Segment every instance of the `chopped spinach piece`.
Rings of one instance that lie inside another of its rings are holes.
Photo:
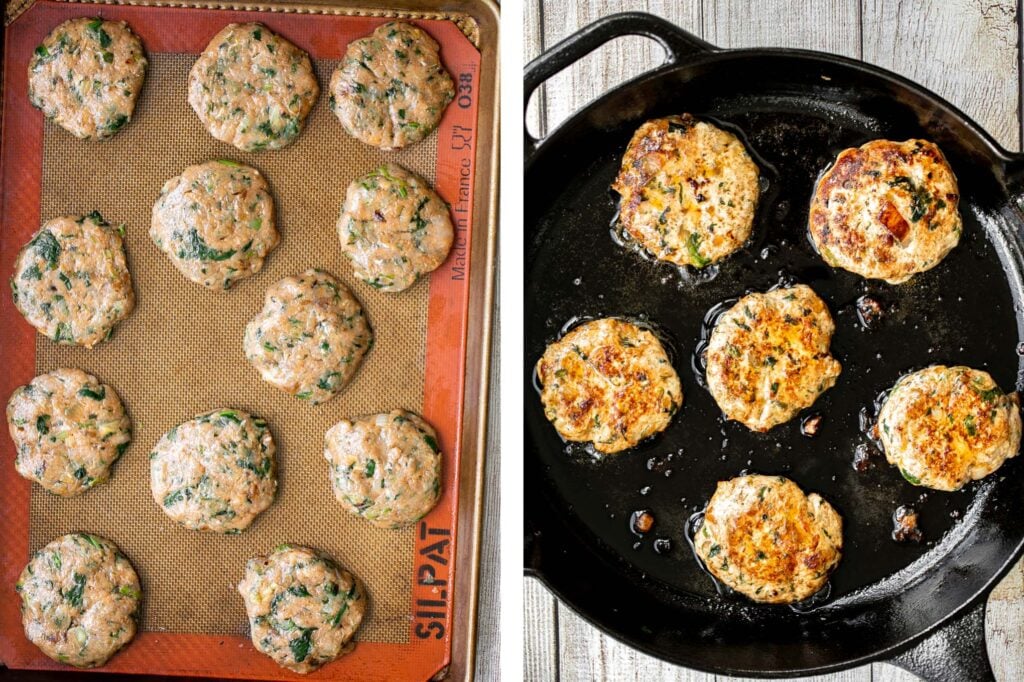
[[[61,251],[61,245],[53,234],[47,230],[41,230],[30,243],[37,255],[45,261],[51,269],[56,267]]]
[[[711,262],[709,258],[704,257],[699,251],[701,236],[696,233],[692,233],[687,242],[688,251],[695,267],[699,268],[703,268]]]
[[[920,485],[920,479],[912,475],[903,469],[899,468],[900,472],[903,477],[909,482],[914,485]]]
[[[99,386],[97,391],[88,387],[84,387],[78,391],[78,396],[91,398],[98,401],[105,398],[105,386]]]
[[[195,228],[191,228],[184,236],[182,247],[178,251],[178,257],[184,259],[214,261],[223,261],[232,257],[237,252],[234,250],[222,251],[214,249],[208,246],[199,235]]]
[[[312,646],[311,637],[315,628],[303,628],[301,635],[297,638],[290,641],[289,646],[296,663],[302,663],[307,657]]]
[[[88,30],[92,38],[98,42],[102,48],[108,47],[112,41],[110,37],[102,27],[102,20],[97,18],[89,22],[87,25]]]
[[[73,573],[74,586],[63,594],[64,598],[70,603],[72,607],[80,607],[82,603],[82,599],[87,576],[77,573]]]

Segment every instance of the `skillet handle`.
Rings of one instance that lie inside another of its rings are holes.
[[[688,55],[707,53],[718,50],[713,45],[669,22],[653,15],[639,12],[625,12],[604,17],[566,38],[530,62],[525,68],[524,83],[524,113],[534,92],[542,83],[609,41],[619,37],[630,35],[644,36],[655,40],[666,52],[666,63],[675,63]],[[541,141],[525,131],[526,160],[529,160]]]
[[[959,682],[967,680],[974,682],[996,682],[987,653],[985,631],[986,600],[982,598],[981,602],[968,610],[966,614],[940,628],[910,649],[894,657],[890,662],[920,677],[928,682]]]

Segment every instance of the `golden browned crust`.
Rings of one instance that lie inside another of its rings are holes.
[[[703,521],[694,538],[696,552],[710,572],[722,583],[756,601],[768,603],[794,603],[810,597],[823,587],[840,560],[842,548],[842,520],[838,513],[817,494],[807,495],[793,482],[783,477],[751,475],[720,482],[707,508]]]
[[[971,480],[983,478],[998,469],[1006,459],[1017,455],[1020,447],[1022,425],[1017,394],[1004,394],[988,373],[961,366],[953,367],[933,366],[905,376],[896,383],[879,412],[878,434],[889,462],[898,467],[903,476],[913,484],[946,491],[957,490]]]
[[[604,318],[581,325],[548,347],[535,368],[542,387],[541,396],[547,417],[564,439],[572,441],[590,441],[599,453],[615,453],[632,447],[642,440],[665,429],[682,403],[683,397],[679,378],[661,344],[652,333],[620,319]]]
[[[834,385],[842,367],[829,353],[834,324],[825,303],[806,284],[792,287],[745,296],[719,317],[711,336],[707,351],[707,377],[709,389],[727,418],[741,422],[754,431],[766,431],[793,418],[799,411],[813,404],[820,394]]]
[[[621,195],[620,220],[623,227],[637,242],[658,259],[699,268],[724,258],[740,248],[750,236],[759,193],[759,171],[739,139],[731,133],[686,114],[647,121],[634,134],[623,159],[620,172],[612,188]]]
[[[809,215],[809,230],[813,242],[827,263],[863,276],[898,283],[935,266],[957,245],[963,227],[958,208],[959,195],[956,178],[939,148],[927,140],[912,139],[904,142],[878,140],[841,152],[832,167],[822,176],[815,189]]]

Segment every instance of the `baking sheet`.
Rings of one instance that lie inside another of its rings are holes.
[[[9,28],[11,61],[19,59],[17,43],[30,46],[64,17],[96,14],[128,20],[145,44],[151,65],[132,123],[110,141],[98,144],[76,140],[31,109],[15,114],[17,85],[8,77],[4,130],[5,198],[0,255],[9,274],[14,254],[42,219],[97,209],[112,223],[126,223],[126,246],[139,304],[131,316],[116,329],[111,341],[92,350],[59,346],[33,333],[6,301],[0,315],[4,323],[3,351],[32,356],[11,372],[10,387],[58,366],[80,367],[116,387],[132,417],[134,438],[109,482],[83,496],[65,501],[18,481],[7,481],[26,497],[27,547],[3,554],[4,576],[20,571],[29,553],[62,533],[84,529],[114,539],[138,569],[145,593],[139,637],[103,670],[201,673],[274,679],[288,674],[251,649],[242,602],[234,590],[248,558],[287,540],[324,550],[366,581],[372,602],[354,653],[316,675],[376,676],[442,668],[449,653],[452,600],[448,590],[454,549],[458,455],[465,345],[469,221],[462,215],[471,213],[472,135],[477,103],[450,106],[439,130],[419,144],[401,152],[380,152],[346,136],[327,106],[327,82],[346,44],[384,22],[385,18],[323,17],[151,8],[93,7],[40,1]],[[238,407],[266,418],[277,441],[280,486],[275,504],[239,537],[218,537],[177,527],[153,502],[148,485],[148,450],[166,429],[194,415],[218,407]],[[297,143],[282,151],[245,154],[208,136],[185,100],[185,82],[195,55],[226,22],[260,20],[313,55],[322,93]],[[148,238],[149,215],[162,183],[187,165],[224,157],[254,166],[266,176],[274,194],[282,241],[260,273],[220,295],[185,281]],[[334,401],[311,407],[266,385],[245,359],[241,344],[243,326],[260,308],[269,284],[310,267],[321,267],[343,280],[364,305],[377,340],[353,382]],[[322,454],[322,432],[339,419],[396,407],[422,412],[438,429],[446,460],[442,503],[419,525],[399,532],[378,529],[344,513],[333,499]],[[334,226],[348,182],[389,159],[424,175],[452,205],[458,231],[454,250],[441,270],[400,295],[385,294],[355,280],[341,255]],[[37,219],[26,224],[12,219],[31,213],[31,195],[11,206],[7,196],[16,179],[8,172],[13,130],[38,124]],[[442,59],[457,82],[474,83],[480,58],[457,25],[447,21],[420,21],[442,45]],[[13,667],[59,667],[26,643],[7,609],[1,616],[0,658]],[[4,458],[14,459],[9,437],[3,433]],[[237,650],[232,657],[222,657],[225,640]],[[194,656],[215,646],[219,657]],[[166,32],[169,19],[182,30]],[[4,496],[17,513],[17,501]]]

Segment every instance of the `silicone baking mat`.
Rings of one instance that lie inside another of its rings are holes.
[[[61,668],[24,639],[13,585],[31,552],[63,533],[81,530],[111,538],[138,569],[144,592],[139,636],[101,670],[272,679],[294,676],[252,649],[242,600],[235,590],[247,559],[284,542],[309,545],[327,553],[365,580],[371,603],[354,652],[308,677],[328,679],[427,679],[445,667],[450,651],[453,576],[464,365],[474,128],[479,54],[457,25],[446,20],[417,20],[442,46],[442,59],[461,90],[435,134],[406,150],[382,153],[347,136],[327,106],[329,77],[348,43],[389,19],[380,17],[76,4],[41,0],[8,27],[5,66],[0,265],[8,279],[17,251],[41,222],[55,216],[100,211],[110,222],[126,224],[126,245],[138,306],[107,343],[90,350],[57,345],[35,333],[20,317],[5,291],[0,298],[1,399],[37,374],[63,366],[80,367],[117,389],[133,421],[133,442],[106,483],[74,499],[57,498],[19,478],[13,470],[14,449],[5,428],[0,436],[0,513],[4,517],[0,611],[0,660],[12,668]],[[220,407],[242,408],[267,419],[278,445],[279,489],[275,504],[238,537],[192,532],[174,523],[153,503],[148,484],[148,451],[166,429],[197,414]],[[196,56],[224,24],[258,20],[312,54],[322,93],[297,141],[285,150],[245,154],[210,137],[186,102],[187,74]],[[282,240],[258,275],[238,282],[228,293],[215,293],[186,281],[148,238],[151,209],[163,183],[189,165],[222,157],[259,168],[272,187]],[[245,324],[260,308],[268,285],[310,267],[324,268],[345,282],[363,304],[375,333],[375,344],[352,383],[336,398],[318,407],[303,403],[263,383],[244,357],[241,341]],[[94,16],[128,21],[145,46],[151,64],[132,122],[111,140],[99,143],[79,141],[43,118],[27,101],[25,74],[30,53],[52,27],[71,16]],[[323,432],[338,419],[396,408],[419,411],[437,428],[446,460],[441,503],[417,526],[397,531],[378,529],[344,512],[333,499],[322,449]],[[353,278],[338,246],[335,224],[347,184],[388,160],[423,175],[451,205],[458,235],[446,265],[402,294],[384,294]]]

